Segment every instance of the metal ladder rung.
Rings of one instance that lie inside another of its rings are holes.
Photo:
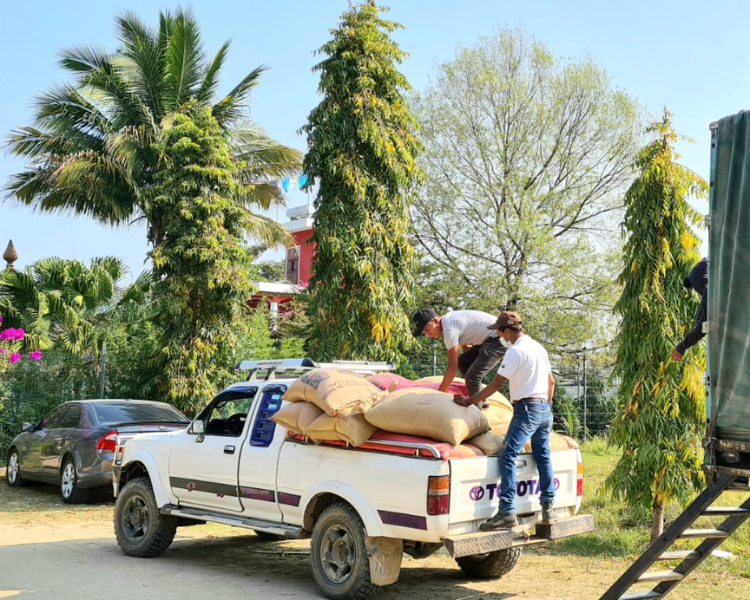
[[[702,513],[702,515],[709,516],[715,515],[722,516],[727,516],[750,515],[750,510],[744,509],[740,507],[707,507]]]
[[[703,555],[701,553],[694,550],[688,551],[675,551],[665,552],[659,556],[656,560],[662,561],[663,560],[682,560],[694,558],[699,558]]]
[[[643,592],[628,593],[621,596],[619,600],[656,600],[664,597],[663,595],[653,591],[647,591]]]
[[[650,582],[673,581],[679,581],[684,579],[684,574],[669,570],[668,571],[648,572],[637,578],[636,582]]]
[[[731,534],[728,532],[716,529],[688,529],[678,536],[680,539],[693,538],[726,538]]]

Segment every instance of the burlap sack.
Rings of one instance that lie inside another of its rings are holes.
[[[495,433],[491,430],[478,435],[466,440],[466,443],[478,447],[485,455],[490,456],[498,455],[504,447],[504,440],[505,436],[501,434]]]
[[[482,412],[487,419],[491,428],[502,426],[506,426],[506,430],[513,416],[513,412],[511,408],[491,403],[489,407],[482,409]]]
[[[454,403],[452,394],[417,388],[407,388],[387,395],[364,415],[369,423],[387,431],[425,437],[457,445],[466,439],[489,429],[489,423],[480,409],[475,406],[463,407]]]
[[[499,406],[503,407],[512,411],[512,405],[508,399],[504,395],[499,392],[495,392],[487,398],[487,402],[492,406]]]
[[[316,443],[327,440],[344,440],[357,448],[366,442],[378,428],[367,422],[362,414],[357,414],[346,417],[334,417],[326,414],[322,414],[304,430],[304,434]]]
[[[284,405],[276,414],[271,417],[272,420],[283,427],[296,433],[302,434],[306,428],[310,426],[316,419],[325,413],[315,405],[305,402],[296,402],[296,403]]]
[[[295,380],[281,399],[291,402],[303,401],[312,403],[328,414],[334,416],[348,416],[356,413],[365,412],[379,400],[383,394],[381,390],[361,376],[350,371],[332,368],[322,368],[311,370]]]
[[[499,444],[499,452],[504,445],[504,440],[508,427],[509,424],[495,426],[488,432],[484,436],[480,435],[466,441],[480,448],[487,455],[497,454],[496,448]],[[550,440],[549,444],[551,452],[570,449],[579,447],[577,442],[571,438],[554,432],[550,433]],[[522,449],[522,453],[532,453],[531,442],[529,439]]]

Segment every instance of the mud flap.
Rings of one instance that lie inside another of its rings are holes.
[[[382,537],[371,537],[367,536],[365,540],[367,555],[369,560],[370,572],[370,578],[372,583],[379,586],[388,585],[396,582],[399,576],[403,553],[403,543],[401,539]]]

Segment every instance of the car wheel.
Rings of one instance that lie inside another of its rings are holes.
[[[316,521],[313,529],[311,541],[311,560],[313,576],[323,595],[334,600],[362,600],[371,597],[380,587],[371,583],[369,561],[366,550],[364,525],[355,510],[347,504],[338,503],[330,506],[324,510]]]
[[[171,545],[177,529],[178,519],[174,517],[161,514],[157,505],[151,482],[148,478],[137,478],[127,483],[118,495],[115,506],[114,522],[117,541],[121,549],[126,555],[138,557],[153,557],[162,553]]]
[[[65,503],[71,504],[83,502],[87,497],[87,491],[79,489],[77,473],[73,459],[70,457],[66,457],[63,462],[63,466],[60,473],[60,490],[62,498]]]
[[[25,485],[28,482],[22,477],[20,467],[21,466],[20,457],[16,448],[12,448],[8,456],[6,474],[7,482],[10,487],[20,487]]]
[[[467,574],[473,577],[485,579],[493,579],[501,577],[511,571],[515,566],[522,553],[522,547],[514,547],[506,549],[479,555],[472,555],[455,559],[459,567]]]

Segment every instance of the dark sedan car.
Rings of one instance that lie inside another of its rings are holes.
[[[112,461],[117,440],[128,439],[141,432],[167,431],[186,428],[190,421],[173,406],[160,402],[128,399],[124,400],[86,400],[65,402],[37,424],[25,423],[22,432],[11,441],[7,463],[7,482],[12,487],[22,486],[26,481],[38,481],[59,485],[63,500],[68,504],[84,501],[91,488],[112,485]]]

